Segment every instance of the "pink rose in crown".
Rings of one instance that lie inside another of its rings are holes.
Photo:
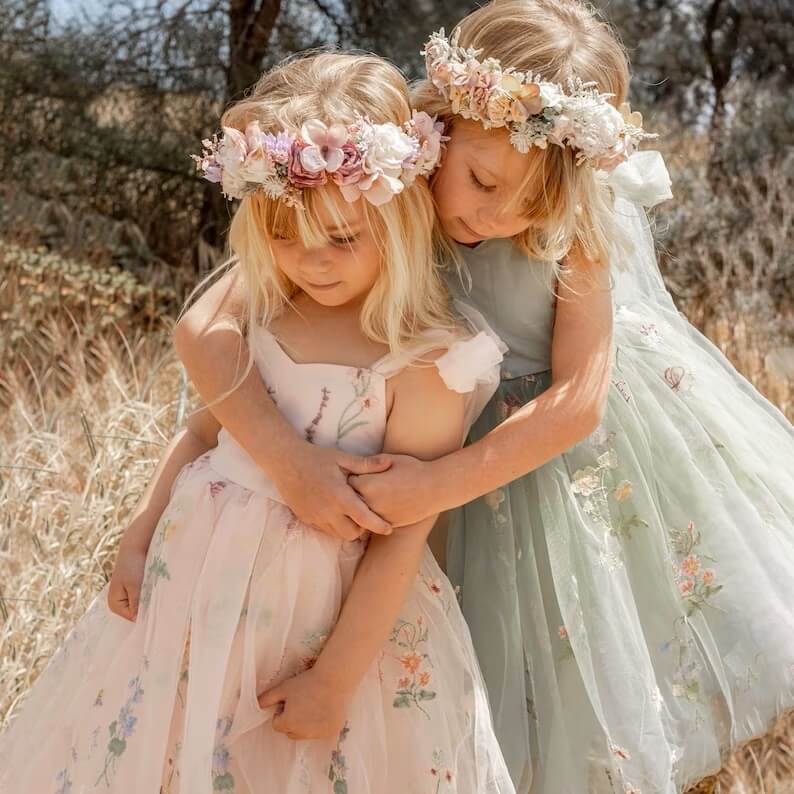
[[[334,182],[338,185],[348,185],[353,184],[360,180],[363,174],[363,163],[361,155],[356,146],[350,142],[346,142],[341,147],[343,158],[340,166],[333,173],[332,177]]]
[[[307,187],[317,187],[326,184],[327,180],[327,176],[325,170],[314,170],[305,166],[301,155],[303,150],[309,148],[310,144],[307,144],[300,140],[296,140],[292,148],[288,168],[288,176],[289,180],[294,186],[302,188]]]

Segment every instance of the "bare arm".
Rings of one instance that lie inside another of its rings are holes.
[[[216,445],[220,425],[204,407],[188,415],[184,428],[177,433],[167,446],[158,464],[131,517],[130,522],[122,537],[121,544],[138,546],[147,550],[157,524],[169,500],[172,487],[179,473],[183,467]]]
[[[391,527],[372,511],[347,483],[348,472],[362,473],[385,470],[390,463],[387,458],[361,458],[338,451],[318,448],[298,436],[274,404],[255,365],[238,387],[222,400],[214,402],[239,381],[248,361],[249,349],[240,330],[239,318],[244,315],[246,303],[241,278],[234,267],[204,293],[177,323],[174,334],[175,347],[196,389],[217,419],[276,485],[284,499],[299,519],[330,534],[347,539],[358,537],[362,528],[377,532],[388,532]]]
[[[296,738],[331,735],[342,726],[332,720],[326,725],[330,713],[344,714],[344,706],[387,640],[417,574],[435,516],[430,516],[401,532],[388,537],[372,536],[338,620],[315,665],[309,673],[291,679],[269,692],[260,701],[263,707],[286,701],[285,713],[274,721],[274,728]],[[409,368],[395,378],[395,402],[388,421],[385,448],[390,452],[411,454],[430,460],[459,447],[463,430],[464,397],[447,389],[436,368]],[[326,712],[315,703],[331,704]]]
[[[607,272],[582,276],[582,269],[575,268],[560,285],[552,347],[552,383],[549,389],[524,406],[480,440],[437,461],[427,463],[404,457],[395,458],[391,469],[383,474],[351,478],[351,482],[371,507],[395,526],[411,523],[428,514],[434,514],[459,506],[502,486],[548,462],[592,433],[601,421],[609,385],[612,330],[612,306]]]

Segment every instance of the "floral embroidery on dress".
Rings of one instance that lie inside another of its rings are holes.
[[[618,503],[628,502],[634,489],[632,483],[624,479],[613,487],[607,484],[611,471],[618,469],[619,461],[615,449],[610,446],[615,437],[614,433],[599,428],[591,439],[589,445],[599,453],[596,462],[597,466],[585,466],[574,473],[571,488],[575,495],[582,497],[582,507],[585,513],[612,536],[631,540],[633,529],[647,528],[648,524],[635,514],[622,517],[618,523],[613,522],[609,502],[610,496]]]
[[[695,707],[695,728],[700,727],[704,723],[700,708],[703,704],[700,679],[702,667],[697,660],[694,639],[690,636],[689,619],[697,612],[707,607],[724,611],[710,600],[722,589],[722,585],[715,584],[716,574],[713,568],[703,566],[703,561],[716,562],[712,557],[696,551],[701,542],[701,534],[695,527],[694,522],[690,522],[685,530],[670,529],[668,533],[672,550],[679,559],[671,563],[674,582],[686,606],[686,614],[676,617],[674,624],[674,636],[662,645],[661,651],[665,652],[672,648],[676,649],[675,671],[671,683],[672,694],[677,698],[686,700]]]
[[[134,733],[137,718],[133,713],[134,706],[141,702],[144,691],[141,685],[140,675],[130,680],[128,685],[132,692],[126,702],[121,708],[117,718],[108,726],[109,739],[107,747],[107,752],[103,769],[94,785],[98,786],[103,779],[108,787],[112,784],[110,778],[116,767],[121,756],[127,748],[127,741]]]
[[[558,637],[562,646],[562,651],[558,659],[559,662],[563,662],[574,658],[574,655],[567,629],[563,624],[558,627]]]
[[[635,786],[628,781],[622,767],[623,762],[631,760],[631,755],[628,750],[611,742],[609,744],[609,750],[615,760],[619,787],[616,786],[613,777],[612,771],[608,768],[604,770],[607,777],[613,790],[622,794],[642,794],[641,789]]]
[[[72,788],[72,781],[66,768],[57,773],[56,780],[57,788],[55,789],[54,794],[71,794]]]
[[[303,639],[302,644],[308,648],[308,653],[301,658],[300,662],[304,671],[311,669],[315,664],[330,633],[329,629],[321,632],[313,632]]]
[[[339,734],[336,747],[332,752],[328,775],[329,779],[333,785],[333,794],[348,794],[347,779],[347,768],[345,756],[342,753],[342,745],[350,731],[349,723],[346,722]]]
[[[170,579],[170,573],[164,556],[162,552],[165,543],[175,529],[175,523],[164,515],[161,519],[157,539],[151,551],[151,558],[148,563],[142,584],[139,599],[139,603],[142,608],[148,607],[155,588],[159,579]]]
[[[234,791],[235,785],[234,777],[229,771],[228,767],[231,756],[230,752],[224,740],[228,737],[232,724],[232,718],[226,717],[217,720],[216,729],[217,736],[213,752],[212,769],[212,779],[213,791]]]
[[[213,499],[228,485],[227,481],[220,480],[222,481],[214,481],[210,482],[209,486],[210,490],[210,494]]]
[[[337,443],[356,428],[369,424],[369,420],[360,418],[365,412],[378,403],[377,399],[372,392],[372,374],[370,370],[358,369],[353,373],[352,382],[354,394],[353,398],[344,409],[339,419],[337,431]]]
[[[688,370],[681,366],[672,366],[665,369],[664,376],[665,381],[674,393],[681,394],[688,392],[692,386],[692,374]]]
[[[313,443],[314,436],[323,416],[325,409],[328,405],[331,393],[327,387],[322,387],[321,392],[321,401],[316,415],[305,429],[305,437],[308,442]]]
[[[708,607],[720,609],[709,600],[722,589],[724,585],[716,584],[716,574],[712,567],[704,567],[703,560],[715,562],[714,558],[703,554],[699,555],[694,551],[701,543],[701,533],[695,529],[694,523],[690,522],[686,530],[669,529],[671,547],[680,559],[679,563],[672,562],[674,578],[679,591],[687,606],[687,617],[691,617],[696,611]]]
[[[401,620],[396,625],[390,637],[390,642],[403,649],[403,653],[397,659],[408,674],[399,678],[393,704],[393,708],[410,708],[412,704],[430,719],[430,714],[421,706],[422,702],[436,699],[436,692],[429,688],[431,680],[431,671],[421,669],[425,664],[433,667],[428,654],[421,651],[419,646],[427,641],[429,632],[420,614],[413,623]]]
[[[441,579],[437,578],[430,578],[421,573],[419,575],[425,585],[439,600],[443,604],[445,615],[449,612],[451,605],[444,596],[444,590]],[[455,588],[456,593],[460,588]]]
[[[436,784],[432,794],[439,794],[442,790],[442,784],[445,790],[454,783],[454,774],[452,770],[443,767],[443,754],[440,748],[436,748],[433,752],[432,759],[433,766],[429,770],[431,777],[436,780]]]

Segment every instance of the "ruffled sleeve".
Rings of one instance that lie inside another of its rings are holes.
[[[465,440],[469,430],[495,392],[500,381],[500,365],[508,348],[477,310],[460,300],[455,300],[454,304],[458,314],[469,328],[470,336],[453,342],[445,353],[435,361],[441,377],[449,389],[465,395],[464,433],[461,441]]]

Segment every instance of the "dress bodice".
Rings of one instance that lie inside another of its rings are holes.
[[[368,368],[363,368],[331,363],[300,363],[293,360],[269,330],[261,326],[254,329],[249,338],[254,360],[271,397],[281,413],[302,437],[318,446],[335,447],[357,455],[372,455],[382,450],[386,424],[386,380],[390,370],[390,355]],[[218,445],[212,453],[212,466],[232,480],[253,490],[268,493],[274,498],[279,499],[274,486],[257,465],[226,429],[219,431]]]
[[[456,251],[468,271],[459,276],[454,266],[448,271],[446,280],[448,288],[454,297],[473,306],[484,315],[486,321],[509,348],[502,363],[502,378],[506,379],[550,370],[551,364],[551,345],[555,307],[555,272],[553,264],[531,259],[508,239],[494,238],[483,242],[474,248],[457,245]],[[471,280],[471,287],[467,286],[467,275]]]

